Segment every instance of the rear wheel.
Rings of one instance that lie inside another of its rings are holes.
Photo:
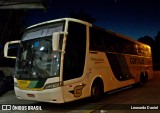
[[[145,72],[145,82],[149,81],[148,80],[148,74],[149,73]]]
[[[91,88],[91,96],[92,102],[96,102],[100,100],[103,94],[103,88],[102,90],[103,86],[97,83],[94,83]]]
[[[144,73],[141,73],[140,76],[140,84],[141,86],[145,84],[146,80],[144,79],[146,79]]]

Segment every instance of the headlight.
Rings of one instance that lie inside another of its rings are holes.
[[[60,82],[55,82],[57,83],[50,83],[45,85],[44,89],[50,89],[55,88],[60,86]]]

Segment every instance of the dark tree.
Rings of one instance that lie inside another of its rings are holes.
[[[157,70],[160,70],[160,30],[157,34],[157,36],[155,36],[155,44],[154,47],[155,45],[154,51],[155,65],[157,68]]]
[[[155,41],[160,44],[160,30],[157,35],[156,37],[155,35]]]
[[[149,45],[150,45],[152,48],[155,43],[154,39],[149,36],[146,35],[146,36],[139,38],[138,41]]]
[[[3,66],[14,66],[15,60],[8,59],[3,57],[3,48],[6,42],[15,40],[20,40],[22,36],[24,30],[24,26],[26,18],[26,15],[24,10],[0,10],[0,46],[1,44],[0,53],[0,67]]]
[[[12,40],[16,40],[20,39],[23,33],[24,29],[24,24],[26,19],[26,15],[24,10],[0,10],[0,19],[1,17],[0,22],[0,44],[3,45],[8,41]]]
[[[160,70],[160,32],[158,32],[157,37],[156,35],[155,40],[152,38],[148,36],[145,36],[138,39],[138,41],[139,41],[146,44],[150,45],[152,52],[153,65],[153,69],[156,70]]]

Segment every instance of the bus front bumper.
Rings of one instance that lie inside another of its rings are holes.
[[[64,103],[64,100],[62,92],[62,88],[60,87],[55,88],[51,89],[44,90],[38,91],[24,90],[18,89],[20,88],[15,87],[15,93],[17,97],[17,98],[27,100],[32,100],[44,102],[55,103]]]

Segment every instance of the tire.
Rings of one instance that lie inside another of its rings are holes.
[[[140,86],[144,85],[146,81],[145,78],[144,74],[142,72],[140,75]]]
[[[92,102],[96,102],[100,100],[102,96],[103,93],[102,86],[97,83],[94,83],[91,88],[91,98]]]
[[[145,72],[145,82],[149,81],[148,80],[148,74],[149,73]]]

